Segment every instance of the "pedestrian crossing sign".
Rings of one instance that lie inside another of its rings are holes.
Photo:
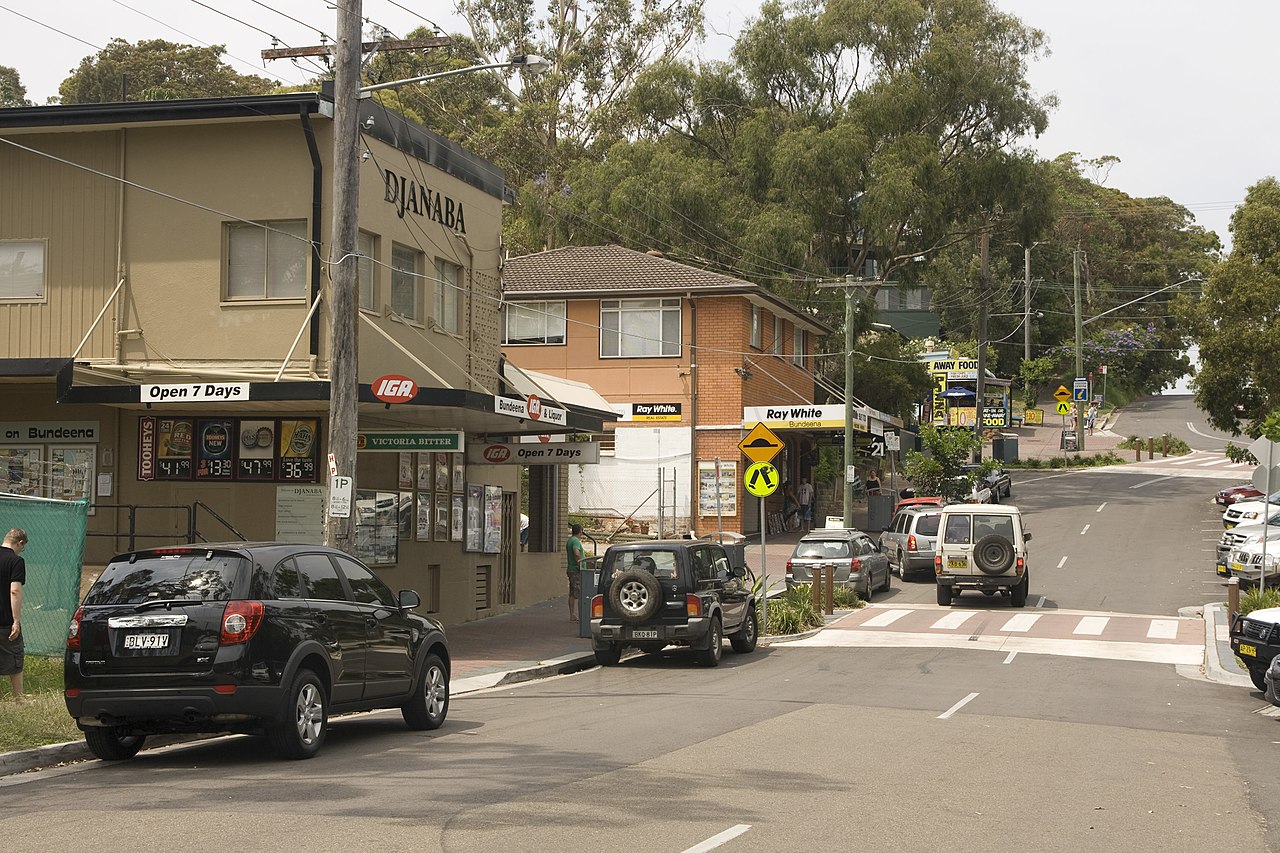
[[[1057,403],[1057,414],[1064,416],[1071,414],[1071,403],[1064,400]]]
[[[774,493],[779,485],[779,473],[776,467],[767,462],[758,462],[749,466],[744,473],[744,485],[747,491],[754,496],[764,498]]]

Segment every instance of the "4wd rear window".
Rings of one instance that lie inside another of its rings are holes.
[[[975,541],[985,536],[993,534],[1002,536],[1013,541],[1013,522],[1012,517],[1005,515],[992,515],[974,514],[974,529]]]
[[[215,555],[208,560],[204,551],[190,554],[145,556],[133,562],[123,561],[110,563],[87,594],[84,604],[90,606],[137,604],[155,600],[181,600],[228,601],[238,572],[249,567],[248,561],[237,555]]]
[[[919,516],[914,531],[917,535],[928,536],[936,536],[939,530],[940,518],[940,513],[935,513]]]
[[[849,543],[846,539],[828,539],[826,540],[802,540],[798,545],[794,556],[800,558],[818,558],[822,559],[835,558],[846,558],[850,556]]]
[[[679,570],[675,553],[671,551],[633,551],[629,550],[619,552],[614,555],[612,570],[614,574],[634,569],[640,569],[648,572],[660,578],[675,578]]]

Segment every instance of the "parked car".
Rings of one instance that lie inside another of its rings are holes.
[[[1280,552],[1275,541],[1268,538],[1265,544],[1265,555],[1263,537],[1259,536],[1255,541],[1249,541],[1234,548],[1229,554],[1226,562],[1227,576],[1239,578],[1244,584],[1257,585],[1265,575],[1269,584],[1273,583],[1275,578],[1280,578]]]
[[[895,515],[904,509],[910,507],[939,507],[947,502],[944,498],[937,496],[929,496],[925,497],[916,497],[906,498],[898,501],[895,506]]]
[[[1244,523],[1256,522],[1268,512],[1268,504],[1275,505],[1280,505],[1280,490],[1271,494],[1267,500],[1240,501],[1228,506],[1223,515],[1223,525],[1228,529]]]
[[[876,544],[866,533],[852,528],[823,528],[805,535],[797,544],[786,564],[786,584],[788,588],[811,583],[814,572],[831,568],[834,584],[853,588],[859,596],[870,602],[874,591],[888,591],[891,586],[891,573],[888,560]]]
[[[885,555],[890,565],[900,578],[919,572],[933,573],[936,537],[938,533],[941,506],[917,506],[903,509],[894,518],[890,528],[882,534],[879,541],[880,549]]]
[[[341,551],[316,545],[236,542],[153,548],[121,554],[110,561],[70,620],[64,661],[65,703],[95,756],[109,761],[133,758],[147,737],[155,734],[234,732],[265,735],[277,756],[299,760],[314,756],[324,744],[331,713],[398,707],[410,729],[436,729],[444,723],[448,708],[450,656],[444,630],[438,622],[410,612],[421,603],[418,594],[406,589],[395,595],[369,568]]]
[[[1011,478],[1007,470],[1002,467],[994,467],[984,472],[981,471],[982,466],[978,464],[967,464],[960,467],[967,474],[976,475],[979,482],[991,490],[997,502],[1001,498],[1011,497]]]
[[[1224,531],[1216,547],[1215,564],[1216,574],[1229,578],[1230,574],[1227,563],[1231,551],[1246,544],[1261,542],[1265,526],[1260,523],[1247,523]],[[1280,513],[1273,515],[1265,528],[1269,546],[1280,552]]]
[[[753,652],[759,639],[755,594],[746,579],[746,568],[732,565],[723,545],[702,540],[659,540],[613,545],[604,553],[600,589],[591,602],[591,627],[593,652],[600,665],[617,665],[626,646],[635,647],[646,653],[656,653],[671,644],[692,647],[699,662],[712,668],[720,662],[724,637],[728,637],[735,652]]]
[[[954,488],[948,490],[948,493],[962,495],[961,503],[998,503],[998,495],[984,482],[972,475],[963,475],[951,479],[955,484]]]
[[[1266,676],[1274,661],[1280,653],[1280,608],[1267,608],[1253,611],[1245,615],[1237,614],[1233,620],[1229,630],[1230,644],[1235,655],[1246,668],[1255,687],[1263,691],[1267,690]]]
[[[1219,490],[1216,494],[1215,501],[1219,506],[1226,507],[1241,501],[1251,501],[1262,497],[1264,493],[1251,484],[1241,484]]]
[[[1016,506],[955,504],[942,508],[940,520],[941,534],[936,546],[935,565],[938,605],[949,606],[962,589],[977,589],[990,597],[998,593],[1010,596],[1014,607],[1024,607],[1029,591],[1028,543],[1032,535],[1025,530],[1021,513]]]

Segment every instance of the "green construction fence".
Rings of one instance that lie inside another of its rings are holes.
[[[0,537],[15,527],[27,532],[28,543],[22,554],[26,565],[26,581],[23,592],[21,622],[26,654],[56,658],[63,653],[68,625],[78,604],[89,506],[87,501],[67,501],[0,494]]]

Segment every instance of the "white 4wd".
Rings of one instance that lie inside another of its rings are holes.
[[[1026,544],[1032,537],[1025,530],[1019,508],[1009,505],[957,504],[944,507],[941,515],[935,557],[938,604],[948,606],[962,589],[978,590],[989,596],[999,593],[1010,596],[1014,607],[1024,607],[1030,587]]]

